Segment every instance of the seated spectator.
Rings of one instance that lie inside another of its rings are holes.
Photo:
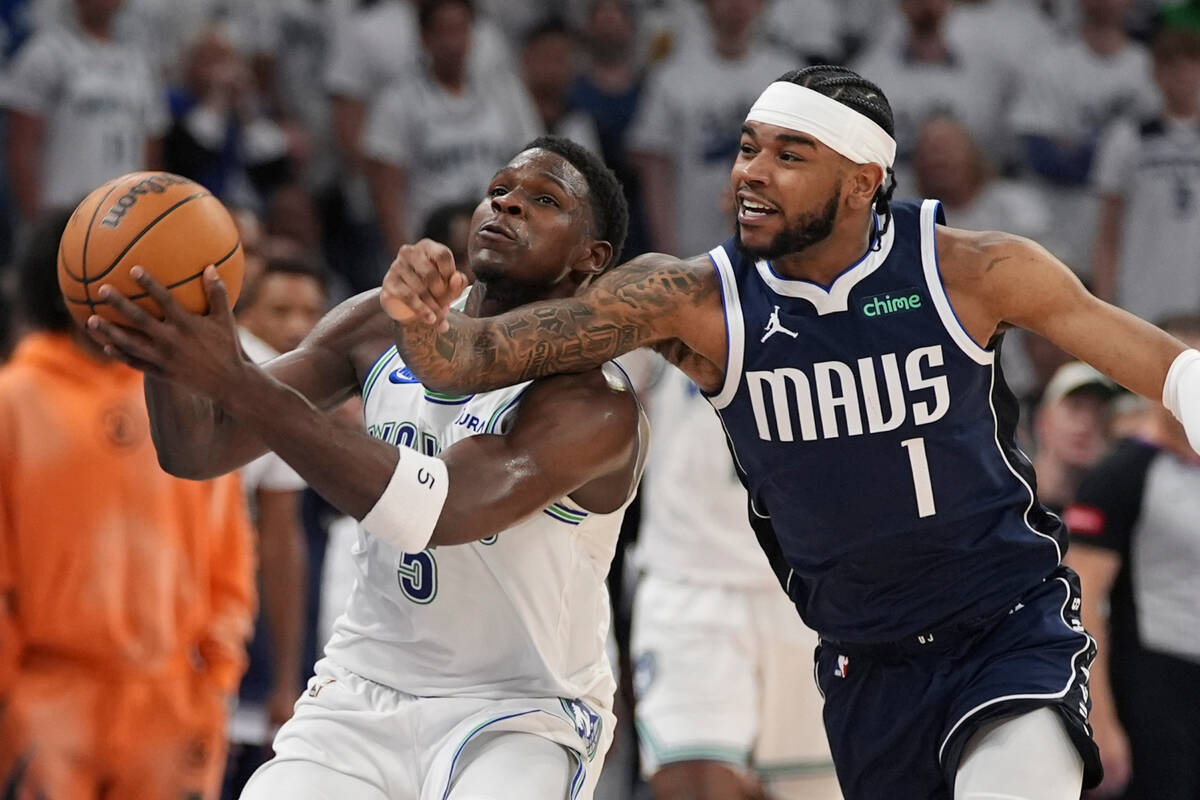
[[[172,124],[165,141],[164,156],[168,170],[192,178],[226,201],[262,209],[272,192],[290,178],[286,136],[282,129],[266,115],[249,65],[219,28],[211,28],[201,35],[189,53],[185,84],[171,91]]]
[[[1118,390],[1112,382],[1089,365],[1073,360],[1059,368],[1045,389],[1034,416],[1036,451],[1033,461],[1037,478],[1038,496],[1043,505],[1058,514],[1073,500],[1084,473],[1096,463],[1106,450],[1109,403]]]

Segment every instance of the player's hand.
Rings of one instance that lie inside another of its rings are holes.
[[[88,331],[103,347],[106,354],[134,368],[183,385],[197,392],[219,400],[227,392],[237,387],[239,371],[248,363],[242,354],[225,287],[214,266],[205,268],[202,280],[209,308],[208,314],[203,316],[186,311],[173,299],[168,291],[142,268],[135,265],[130,272],[131,276],[159,306],[163,313],[161,321],[106,283],[98,291],[99,298],[126,318],[123,324],[116,324],[97,315],[91,316],[86,323]]]
[[[1095,800],[1120,796],[1131,777],[1131,756],[1128,738],[1119,721],[1114,717],[1109,718],[1099,717],[1092,720],[1094,739],[1099,749],[1104,772],[1103,782],[1088,793],[1088,797]]]
[[[449,328],[445,318],[450,305],[467,286],[467,277],[456,269],[452,253],[448,247],[428,239],[423,239],[415,244],[405,245],[400,247],[384,278],[380,299],[381,304],[388,316],[400,323],[419,321],[438,327],[440,332]]]

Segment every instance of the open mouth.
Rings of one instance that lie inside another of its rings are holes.
[[[769,216],[778,212],[772,207],[760,201],[747,196],[738,196],[738,213],[740,218],[744,220],[760,219]]]

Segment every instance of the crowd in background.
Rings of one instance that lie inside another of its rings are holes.
[[[895,111],[898,196],[938,197],[952,226],[1029,235],[1067,263],[1098,294],[1151,321],[1200,314],[1200,3],[1147,0],[313,0],[0,0],[0,266],[0,328],[0,360],[39,321],[23,314],[18,264],[33,258],[48,220],[110,177],[141,169],[167,169],[203,183],[232,210],[242,232],[249,286],[237,312],[264,357],[292,348],[330,303],[378,285],[394,248],[427,235],[465,254],[469,217],[490,177],[520,146],[544,132],[565,135],[600,153],[623,180],[632,215],[625,258],[652,250],[690,256],[710,249],[731,232],[729,172],[745,112],[767,82],[809,63],[845,63],[882,87]],[[242,772],[264,757],[268,731],[285,718],[317,651],[320,576],[336,576],[337,514],[292,479],[266,472],[251,487],[264,566],[259,602],[277,653],[260,641],[242,705],[262,713],[235,717],[234,745],[255,748]],[[1088,517],[1108,494],[1073,508],[1076,491],[1114,433],[1164,441],[1161,422],[1094,376],[1060,371],[1070,358],[1034,336],[1013,334],[1001,352],[1008,382],[1027,407],[1025,443],[1035,457],[1046,500],[1088,529]],[[1194,586],[1171,599],[1188,643],[1163,670],[1194,677],[1200,666],[1200,545],[1179,535],[1163,556]],[[1128,772],[1127,713],[1128,649],[1124,674],[1117,666],[1098,703],[1098,735],[1114,782]],[[1103,585],[1142,603],[1140,577],[1129,578],[1131,544],[1107,535],[1080,548],[1117,554],[1102,564]],[[1139,480],[1128,501],[1140,510],[1157,501]],[[1183,462],[1181,485],[1200,480],[1191,459],[1165,447]],[[288,605],[299,583],[312,585],[307,609]],[[308,635],[286,620],[309,616]]]

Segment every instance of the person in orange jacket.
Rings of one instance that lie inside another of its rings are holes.
[[[237,475],[196,483],[168,476],[158,466],[139,373],[106,357],[68,317],[56,284],[56,251],[67,215],[49,217],[35,232],[19,266],[22,301],[31,328],[0,372],[0,797],[145,799],[216,798],[224,762],[226,708],[245,666],[245,645],[254,613],[252,532]]]

